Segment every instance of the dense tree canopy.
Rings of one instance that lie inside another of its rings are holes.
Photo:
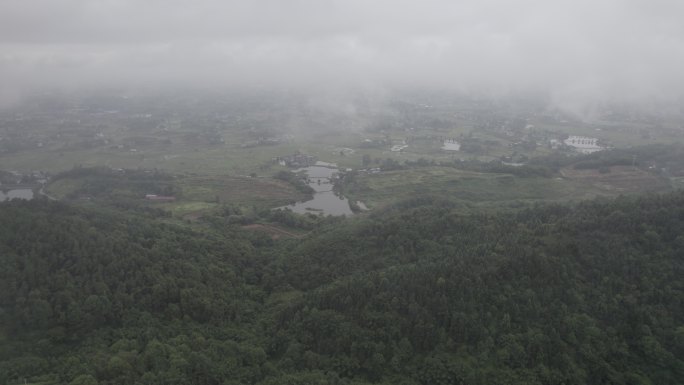
[[[0,375],[0,383],[23,383],[23,379],[39,383],[90,384],[564,384],[682,384],[684,366],[684,192],[669,195],[586,202],[574,206],[541,205],[513,213],[465,215],[447,201],[419,198],[346,221],[327,221],[304,240],[264,241],[263,236],[246,233],[237,224],[213,223],[191,228],[125,212],[77,208],[46,201],[0,203]]]

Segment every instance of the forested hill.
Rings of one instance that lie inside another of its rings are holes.
[[[303,241],[270,244],[230,226],[200,232],[127,214],[89,211],[47,202],[11,202],[0,205],[0,318],[0,383],[23,383],[24,377],[35,383],[110,384],[575,384],[684,384],[684,192],[666,195],[587,202],[575,206],[545,205],[507,215],[460,215],[449,203],[427,198],[406,202],[370,215],[329,225]]]
[[[129,214],[87,211],[44,201],[14,201],[0,205],[0,302],[2,321],[0,340],[0,383],[17,383],[25,377],[44,380],[48,383],[92,383],[95,378],[101,383],[218,383],[212,372],[228,378],[228,367],[238,370],[244,364],[258,371],[267,358],[256,343],[243,343],[249,337],[263,300],[262,291],[245,283],[246,272],[257,260],[250,242],[227,232],[223,237],[201,234],[175,226],[157,223]],[[233,351],[234,365],[227,365],[228,351]]]

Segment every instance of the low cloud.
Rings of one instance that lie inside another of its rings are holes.
[[[78,87],[156,85],[226,86],[250,84],[304,87],[389,86],[422,86],[493,92],[543,92],[559,100],[573,100],[678,98],[684,92],[684,74],[680,68],[684,60],[684,3],[672,1],[602,0],[549,1],[525,0],[515,2],[500,0],[471,1],[425,0],[420,1],[358,0],[248,0],[221,1],[149,0],[4,0],[0,5],[0,76],[7,89],[20,90],[31,87]]]

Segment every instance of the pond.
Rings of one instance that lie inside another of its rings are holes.
[[[338,168],[333,164],[322,162],[317,162],[316,165],[295,170],[295,172],[304,172],[307,176],[308,185],[313,188],[315,192],[312,199],[279,208],[287,208],[299,214],[311,213],[316,214],[320,213],[326,215],[353,215],[347,198],[334,192],[332,180],[334,174],[338,173]],[[361,203],[359,207],[366,208]]]
[[[20,199],[31,200],[34,196],[32,189],[14,189],[10,190],[0,190],[0,202],[17,198]]]

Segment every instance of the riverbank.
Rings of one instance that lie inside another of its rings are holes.
[[[339,170],[336,164],[318,161],[315,165],[302,168],[295,170],[296,173],[304,173],[306,176],[306,184],[315,191],[311,199],[280,207],[276,209],[288,209],[300,214],[312,213],[326,215],[343,215],[341,216],[353,215],[355,211],[347,198],[335,191],[333,182]]]

